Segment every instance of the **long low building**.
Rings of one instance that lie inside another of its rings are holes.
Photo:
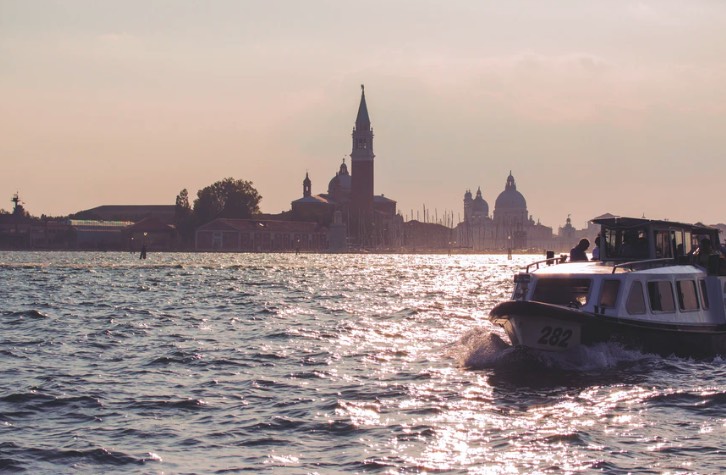
[[[76,220],[76,218],[68,221],[70,227],[75,237],[73,244],[74,248],[79,249],[122,250],[126,248],[126,239],[124,230],[133,224],[133,222],[127,221]]]
[[[308,222],[219,218],[197,228],[195,238],[195,250],[200,251],[246,252],[325,251],[329,248],[327,228],[316,223]]]
[[[93,208],[77,212],[73,215],[73,219],[84,220],[111,221],[125,221],[138,222],[149,217],[153,217],[166,224],[171,224],[174,222],[176,209],[175,205],[103,205]]]

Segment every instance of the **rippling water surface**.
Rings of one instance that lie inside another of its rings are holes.
[[[510,295],[513,270],[537,257],[406,255],[152,254],[146,262],[125,253],[0,253],[0,472],[55,473],[582,473],[721,473],[726,467],[726,374],[721,358],[697,361],[640,354],[608,345],[562,355],[530,354],[509,347],[504,333],[486,320],[489,309]]]

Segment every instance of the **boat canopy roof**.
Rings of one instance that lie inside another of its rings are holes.
[[[600,259],[625,262],[652,259],[673,259],[680,260],[692,255],[707,239],[717,247],[719,242],[719,229],[699,223],[693,224],[682,223],[664,220],[653,220],[642,218],[604,216],[591,221],[601,226],[600,239]]]
[[[610,228],[617,228],[624,229],[645,227],[664,228],[677,228],[686,231],[690,231],[695,234],[710,234],[719,229],[699,223],[694,224],[682,223],[664,220],[654,220],[643,218],[621,217],[612,217],[594,218],[591,222]]]

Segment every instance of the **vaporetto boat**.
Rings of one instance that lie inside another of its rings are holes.
[[[592,221],[600,225],[600,261],[566,262],[566,256],[554,257],[533,263],[515,275],[512,299],[495,306],[490,313],[490,320],[503,327],[513,345],[548,351],[564,351],[577,346],[614,341],[626,347],[656,354],[700,357],[726,354],[726,262],[719,251],[719,229],[702,225],[633,218],[609,217]]]

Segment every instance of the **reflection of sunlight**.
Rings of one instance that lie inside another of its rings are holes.
[[[380,416],[381,408],[381,404],[366,402],[368,403],[360,402],[339,401],[339,407],[336,411],[336,415],[349,417],[352,424],[357,427],[366,426],[380,425],[383,423]]]
[[[420,410],[431,406],[433,400],[438,401],[437,407],[445,410],[423,415],[416,425],[433,427],[432,435],[420,440],[426,444],[419,453],[412,452],[405,458],[425,470],[450,470],[467,466],[471,473],[520,473],[524,470],[531,472],[563,472],[587,470],[597,466],[607,448],[586,436],[591,428],[604,425],[612,427],[619,426],[627,432],[643,425],[641,419],[629,412],[613,417],[615,407],[624,405],[629,408],[653,395],[652,391],[636,387],[621,390],[611,394],[600,388],[594,388],[577,395],[556,397],[542,404],[532,404],[527,407],[498,407],[497,398],[481,373],[471,373],[470,385],[459,388],[459,398],[452,400],[446,398],[445,392],[457,389],[431,383],[416,385],[410,388],[411,398],[399,404],[401,410]],[[445,376],[437,375],[436,381],[446,380]],[[657,445],[651,450],[660,450],[663,446]]]
[[[469,447],[468,435],[463,426],[453,426],[437,432],[436,441],[428,447],[428,451],[423,454],[424,460],[423,465],[434,470],[443,470],[452,468],[454,466],[463,466],[476,456],[475,451],[481,453],[482,448],[474,449]]]
[[[291,455],[277,455],[273,453],[268,455],[268,460],[264,462],[266,465],[279,466],[284,466],[299,465],[300,461],[298,457]]]
[[[713,425],[710,424],[712,423],[703,423],[700,428],[699,433],[703,434],[712,433],[714,430]]]

